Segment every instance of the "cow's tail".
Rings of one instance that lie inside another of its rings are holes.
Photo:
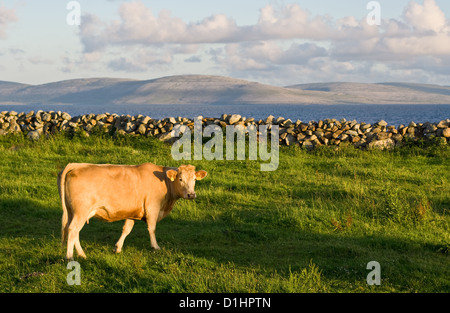
[[[75,168],[77,164],[71,163],[70,163],[59,173],[58,178],[58,188],[61,200],[63,212],[62,218],[61,237],[62,235],[61,241],[61,245],[64,246],[64,244],[67,238],[67,231],[68,233],[67,225],[69,221],[69,214],[66,203],[65,192],[65,187],[66,177],[67,173]]]

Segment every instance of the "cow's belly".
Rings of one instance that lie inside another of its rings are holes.
[[[94,217],[105,221],[112,222],[118,221],[126,219],[142,220],[144,217],[144,209],[142,208],[129,209],[129,208],[125,209],[108,207],[101,207],[94,210],[90,215]]]

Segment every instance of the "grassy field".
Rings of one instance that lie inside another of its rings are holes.
[[[87,138],[58,136],[32,143],[20,136],[0,137],[0,292],[315,292],[450,292],[450,157],[450,147],[404,148],[394,151],[360,151],[350,147],[339,151],[324,148],[310,153],[297,148],[280,148],[280,167],[275,172],[260,172],[260,163],[256,161],[193,161],[189,163],[209,172],[208,177],[196,185],[197,197],[195,201],[180,200],[171,214],[157,226],[156,235],[162,251],[152,251],[145,223],[138,222],[126,240],[122,254],[112,254],[114,245],[120,235],[123,223],[106,223],[94,220],[82,230],[80,236],[88,260],[78,259],[81,266],[81,285],[69,286],[65,280],[69,272],[60,243],[61,208],[56,181],[58,172],[69,162],[136,164],[147,162],[171,166],[182,165],[171,158],[170,146],[149,138],[111,138],[105,135],[98,135]],[[365,280],[370,271],[366,267],[369,261],[378,261],[381,267],[381,286],[369,286]]]

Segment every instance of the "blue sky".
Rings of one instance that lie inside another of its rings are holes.
[[[69,26],[66,21],[68,0],[0,0],[0,80],[37,84],[66,79],[96,77],[114,77],[149,79],[170,75],[189,74],[223,75],[282,86],[300,83],[331,81],[377,82],[392,81],[450,84],[450,0],[379,0],[381,25],[369,25],[366,20],[368,13],[366,0],[299,0],[295,1],[273,0],[210,1],[200,0],[183,1],[179,0],[154,1],[138,0],[79,0],[81,11],[81,26]]]

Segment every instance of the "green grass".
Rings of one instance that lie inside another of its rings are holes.
[[[60,243],[60,223],[62,212],[56,182],[58,172],[69,162],[136,164],[147,162],[170,166],[182,165],[172,159],[169,146],[154,139],[123,137],[114,139],[106,135],[97,135],[86,138],[59,135],[33,143],[20,136],[0,137],[0,292],[450,292],[450,264],[449,260],[450,236],[450,148],[446,147],[405,148],[391,152],[360,151],[350,147],[335,151],[326,148],[311,152],[295,148],[280,148],[280,167],[275,172],[261,172],[258,161],[191,161],[198,168],[208,171],[208,177],[196,185],[198,198],[194,201],[180,200],[171,214],[157,226],[156,236],[162,251],[151,251],[146,225],[139,221],[126,240],[122,254],[111,253],[124,223],[105,223],[94,220],[81,231],[80,238],[88,260],[79,259],[81,266],[81,286],[69,286],[65,281],[69,272]],[[365,268],[370,261],[378,261],[381,266],[381,286],[367,286],[366,278],[370,271]]]

